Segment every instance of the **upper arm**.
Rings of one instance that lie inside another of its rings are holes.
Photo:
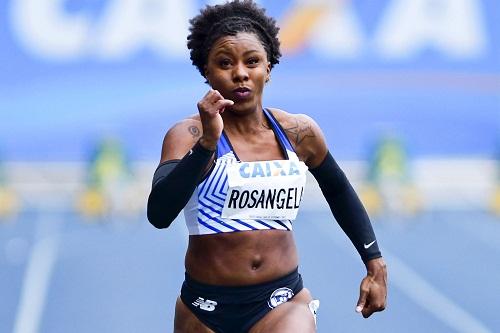
[[[282,127],[293,146],[299,158],[304,161],[309,168],[313,168],[319,166],[324,159],[328,151],[328,149],[324,135],[321,129],[314,119],[304,114],[290,114],[279,110],[273,109],[273,113],[279,121]]]
[[[169,129],[164,138],[163,143],[160,163],[165,161],[177,159],[182,159],[187,153],[196,143],[202,135],[202,130],[201,121],[194,119],[186,119],[179,122]]]

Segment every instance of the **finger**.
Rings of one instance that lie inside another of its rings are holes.
[[[215,101],[216,96],[215,90],[211,89],[203,96],[202,100],[205,101],[207,101],[212,102],[210,101]]]
[[[369,296],[365,305],[362,312],[364,318],[366,318],[370,317],[373,313],[378,312],[385,310],[386,304],[385,300],[383,301],[377,300],[377,296],[373,296],[373,297]]]
[[[219,113],[221,109],[225,108],[226,106],[230,106],[234,104],[234,102],[233,101],[224,99],[221,94],[216,91],[212,91],[212,93],[203,104],[204,105],[203,109],[204,109],[210,113]]]
[[[216,90],[210,89],[201,100],[200,103],[209,105],[214,103],[218,100],[221,99],[220,92],[219,94]]]
[[[366,304],[361,313],[365,319],[369,317],[375,312],[371,304]]]
[[[363,317],[366,318],[370,317],[373,313],[382,311],[386,308],[382,306],[381,307],[372,305],[367,305],[369,306],[365,306],[362,312]]]
[[[232,100],[222,99],[220,100],[219,100],[214,104],[214,108],[218,111],[220,112],[220,110],[224,109],[227,107],[234,105],[234,103]]]
[[[212,90],[211,89],[210,94],[207,99],[210,103],[214,103],[218,101],[219,100],[224,99],[224,98],[220,93],[218,90]]]
[[[213,90],[214,94],[219,98],[224,99],[224,98],[221,93],[217,90]]]

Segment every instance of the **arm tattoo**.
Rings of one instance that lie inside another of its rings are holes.
[[[307,122],[302,120],[294,119],[295,120],[295,124],[287,128],[283,128],[291,140],[297,145],[298,145],[302,142],[309,137],[314,139],[315,135],[310,124]]]
[[[200,131],[198,127],[194,126],[190,126],[188,129],[190,133],[193,137],[195,139],[201,136]]]

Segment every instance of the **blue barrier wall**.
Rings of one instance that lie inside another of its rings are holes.
[[[493,155],[500,132],[500,2],[492,0],[277,1],[261,0],[261,4],[281,23],[284,57],[274,70],[265,97],[265,105],[282,108],[290,112],[309,114],[321,124],[329,144],[340,159],[364,159],[371,143],[380,132],[391,132],[401,136],[408,146],[412,157],[488,157]],[[207,2],[166,0],[145,1],[103,0],[7,0],[0,4],[0,148],[4,160],[84,160],[95,142],[105,135],[118,136],[124,141],[133,159],[158,160],[162,138],[167,128],[180,119],[196,111],[196,103],[208,88],[190,62],[185,43],[188,20]]]

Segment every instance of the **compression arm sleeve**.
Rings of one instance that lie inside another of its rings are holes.
[[[350,239],[365,263],[371,259],[377,258],[381,256],[372,226],[368,216],[362,204],[347,178],[330,153],[329,151],[323,162],[317,167],[309,170],[318,182],[323,194],[326,199],[335,218],[342,229]]]
[[[158,228],[167,228],[177,216],[187,203],[201,178],[214,152],[206,149],[198,143],[180,160],[173,160],[165,162],[159,165],[154,175],[152,189],[148,199],[147,208],[147,217],[151,224]]]

